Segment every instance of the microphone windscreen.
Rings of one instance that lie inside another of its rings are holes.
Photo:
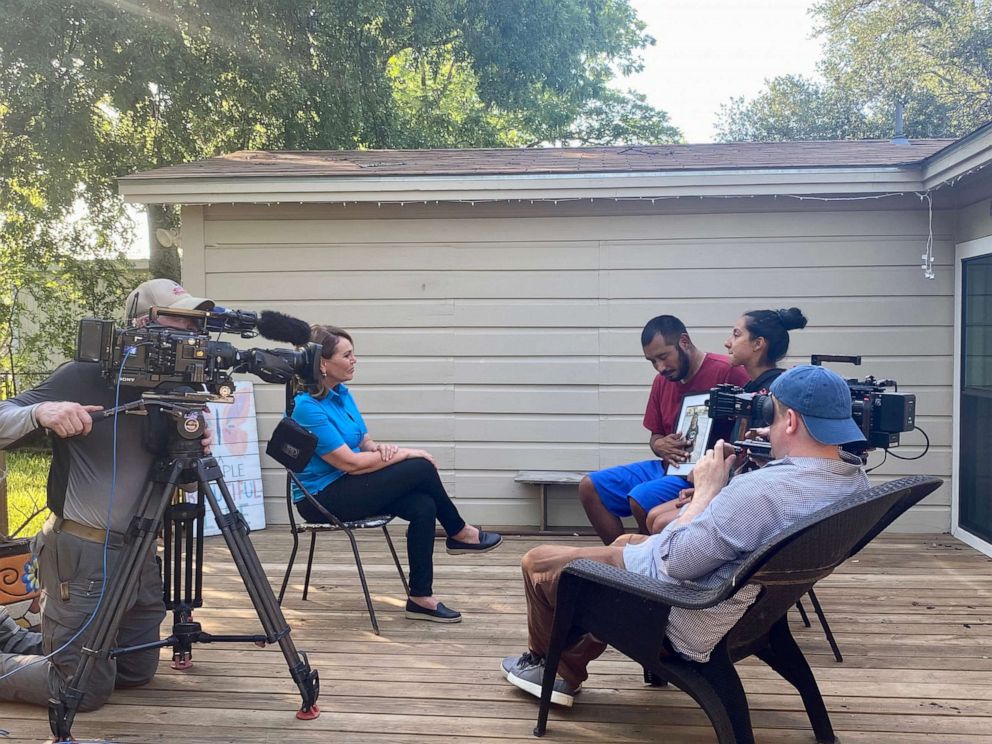
[[[309,343],[311,334],[309,325],[304,321],[276,311],[264,310],[260,313],[257,323],[258,332],[267,339],[289,343],[295,346],[304,346]]]

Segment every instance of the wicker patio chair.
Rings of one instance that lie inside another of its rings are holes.
[[[915,475],[878,486],[831,505],[806,518],[751,555],[722,586],[706,591],[665,583],[593,561],[579,560],[569,563],[561,577],[535,735],[543,736],[546,728],[552,689],[563,645],[588,631],[645,667],[645,679],[661,686],[670,682],[693,697],[709,717],[720,744],[754,744],[747,698],[733,663],[755,654],[799,691],[818,742],[835,742],[829,717],[812,671],[791,633],[786,616],[788,611],[803,594],[869,541],[900,514],[940,486],[941,479]],[[670,607],[705,609],[728,598],[748,583],[761,587],[759,597],[714,649],[707,663],[692,662],[675,653],[664,637]]]
[[[900,502],[895,503],[888,513],[878,521],[850,552],[849,558],[854,556],[909,508],[919,500],[914,491],[910,490],[906,494],[905,498],[910,501],[907,505]],[[837,663],[843,662],[843,656],[834,637],[822,608],[813,588],[807,593],[826,638]],[[811,627],[811,623],[800,598],[796,603],[796,607],[806,628]]]

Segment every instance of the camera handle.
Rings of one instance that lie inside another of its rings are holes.
[[[136,409],[143,409],[146,403],[142,398],[129,403],[120,405],[116,407],[91,413],[90,415],[93,420],[98,421],[113,417],[119,413],[126,412]]]
[[[105,579],[105,594],[94,616],[75,671],[58,698],[49,700],[49,723],[56,742],[73,741],[71,729],[95,661],[147,649],[170,645],[182,647],[195,642],[255,642],[278,643],[288,664],[290,674],[300,691],[302,704],[296,718],[311,719],[318,716],[319,675],[310,665],[306,655],[298,651],[290,636],[291,630],[283,615],[252,544],[248,538],[249,526],[235,504],[215,457],[203,456],[199,441],[203,431],[192,432],[185,428],[190,420],[184,415],[169,435],[168,456],[154,461],[113,573]],[[112,647],[119,625],[137,585],[145,557],[154,547],[158,530],[180,484],[194,481],[198,483],[198,504],[209,504],[261,623],[264,635],[234,636],[212,636],[199,630],[199,624],[177,618],[171,637],[160,642],[125,648]],[[211,487],[217,486],[226,512]],[[203,426],[202,414],[198,422]]]
[[[824,361],[828,362],[845,363],[852,364],[856,366],[860,366],[862,362],[862,358],[860,355],[854,356],[817,354],[812,354],[810,361],[811,365],[821,366]]]

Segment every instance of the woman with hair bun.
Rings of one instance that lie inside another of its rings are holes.
[[[800,309],[794,307],[775,310],[753,310],[745,312],[737,321],[724,345],[733,366],[743,366],[751,381],[743,388],[747,392],[765,392],[774,380],[785,371],[776,365],[788,352],[790,339],[789,331],[804,328],[808,321]]]
[[[787,354],[790,341],[789,331],[804,328],[807,324],[807,319],[800,309],[793,307],[774,310],[751,310],[746,312],[737,320],[724,344],[732,366],[742,366],[751,380],[743,387],[746,393],[767,393],[772,382],[785,371],[776,364]],[[684,489],[676,499],[660,504],[649,511],[646,520],[648,531],[652,534],[658,533],[677,516],[679,510],[691,497],[691,489]]]

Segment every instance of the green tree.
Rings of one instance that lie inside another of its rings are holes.
[[[754,98],[737,97],[722,106],[718,115],[718,138],[727,141],[757,141],[824,140],[850,138],[872,138],[878,134],[860,102],[844,95],[842,91],[801,76],[788,75],[766,80],[766,88]]]
[[[64,219],[67,210],[53,209],[45,193],[50,184],[43,173],[34,172],[38,153],[29,137],[12,135],[6,125],[6,109],[0,105],[0,171],[3,175],[3,186],[0,190],[0,266],[3,278],[0,289],[0,398],[34,384],[60,360],[72,356],[77,318],[81,315],[109,316],[117,314],[123,294],[133,277],[133,268],[112,244],[119,235],[112,226],[98,232],[84,221]],[[69,203],[74,199],[71,192],[65,196]],[[101,218],[95,213],[93,224]]]
[[[6,0],[0,6],[0,169],[5,181],[0,198],[0,237],[5,281],[0,290],[0,325],[10,329],[6,349],[15,348],[12,334],[29,312],[52,313],[40,267],[52,267],[57,284],[77,292],[72,301],[95,306],[95,285],[75,285],[65,279],[74,259],[94,256],[109,260],[131,231],[115,182],[120,175],[245,149],[301,149],[516,146],[545,142],[662,142],[679,138],[665,116],[633,93],[618,93],[608,86],[614,75],[639,70],[639,50],[652,42],[626,0],[212,0]],[[152,275],[178,277],[178,253],[156,242],[156,231],[177,227],[178,212],[166,205],[148,209]],[[119,287],[127,267],[118,262],[109,287]]]
[[[818,67],[822,83],[795,76],[782,76],[766,82],[766,89],[753,99],[735,98],[721,109],[717,126],[721,140],[884,138],[892,137],[896,102],[903,102],[906,134],[911,137],[958,137],[992,120],[992,4],[985,0],[821,0],[811,10],[825,43],[825,54]]]

